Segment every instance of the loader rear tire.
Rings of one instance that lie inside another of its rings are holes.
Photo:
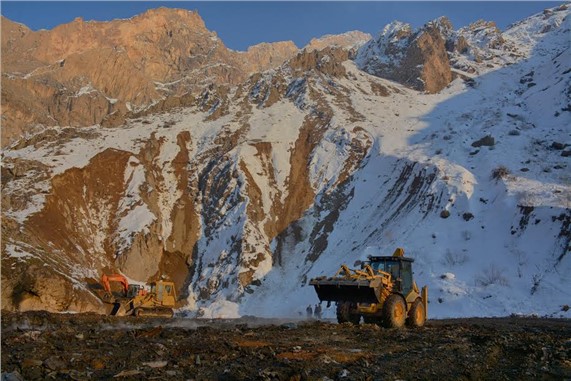
[[[383,307],[383,322],[385,327],[390,328],[400,328],[404,326],[406,318],[406,307],[404,299],[400,295],[394,294],[390,294],[386,300]]]
[[[358,325],[360,320],[360,315],[352,313],[350,312],[356,308],[355,303],[347,302],[338,302],[337,305],[336,312],[337,316],[337,320],[339,324],[347,322]]]
[[[417,299],[413,304],[410,310],[408,319],[407,320],[407,324],[411,327],[422,327],[425,323],[426,318],[425,313],[424,306],[421,300]]]

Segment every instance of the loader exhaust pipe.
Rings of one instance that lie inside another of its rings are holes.
[[[424,308],[425,315],[425,319],[427,319],[428,315],[428,286],[424,286],[421,291],[421,295],[422,301]]]

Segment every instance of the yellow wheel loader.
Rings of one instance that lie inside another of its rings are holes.
[[[397,248],[392,256],[370,256],[360,270],[351,270],[344,264],[333,277],[319,277],[311,279],[309,284],[314,286],[320,301],[336,302],[337,319],[339,323],[349,322],[358,325],[362,316],[365,323],[375,323],[390,328],[400,328],[406,324],[412,327],[422,327],[427,319],[428,289],[426,285],[420,290],[413,279],[412,266],[413,259],[404,257],[404,252],[403,248]]]

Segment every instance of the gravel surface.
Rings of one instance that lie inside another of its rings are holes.
[[[425,380],[558,380],[571,379],[571,321],[566,319],[516,318],[492,318],[433,320],[421,329],[390,330],[366,323],[357,326],[326,321],[314,321],[244,318],[233,320],[208,320],[113,317],[90,314],[65,315],[40,312],[16,313],[2,312],[2,380],[70,379],[75,380],[98,380],[109,379],[132,380],[150,379],[167,380]]]

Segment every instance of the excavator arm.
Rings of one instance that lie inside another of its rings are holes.
[[[125,276],[124,276],[120,274],[110,274],[112,275],[103,274],[101,280],[101,282],[106,293],[106,294],[111,295],[111,289],[110,282],[119,282],[122,286],[123,291],[124,295],[127,295],[128,288],[129,286],[128,281]]]

